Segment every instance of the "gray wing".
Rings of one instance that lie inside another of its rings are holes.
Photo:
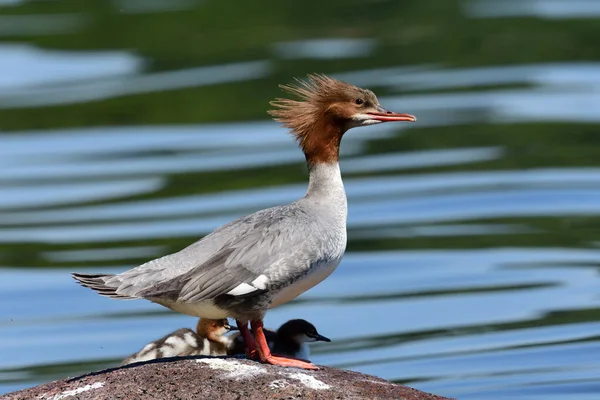
[[[281,287],[283,283],[295,280],[297,275],[303,275],[312,262],[319,257],[318,245],[313,242],[314,235],[307,235],[308,232],[314,233],[315,225],[302,209],[290,205],[261,211],[226,225],[180,252],[158,259],[114,277],[120,283],[116,293],[148,298],[159,298],[189,302],[194,302],[213,298],[225,294],[236,296],[252,296]]]

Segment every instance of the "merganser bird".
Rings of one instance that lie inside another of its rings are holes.
[[[197,323],[196,332],[187,328],[182,328],[144,346],[141,350],[124,360],[121,365],[125,365],[133,363],[163,358],[182,356],[195,356],[199,355],[210,356],[223,356],[227,355],[232,343],[232,339],[223,335],[233,330],[238,330],[229,324],[227,319],[214,320],[201,318]]]
[[[269,104],[277,108],[268,112],[291,131],[305,155],[309,173],[309,183],[306,195],[296,202],[259,211],[225,225],[180,251],[151,261],[119,274],[72,274],[77,281],[102,295],[118,299],[144,298],[179,312],[195,316],[214,319],[234,317],[244,341],[247,356],[265,363],[309,369],[318,369],[312,363],[271,355],[263,330],[263,319],[268,309],[290,301],[328,277],[336,268],[345,252],[346,240],[347,201],[338,162],[340,143],[345,132],[354,127],[397,121],[416,121],[413,115],[394,113],[384,110],[373,92],[321,75],[309,75],[307,80],[297,80],[297,85],[280,85],[282,89],[300,99],[277,99]],[[249,321],[254,335],[248,329]]]
[[[309,361],[310,357],[310,350],[307,343],[319,341],[330,342],[331,340],[323,335],[319,334],[315,326],[309,322],[303,319],[287,320],[276,332],[268,329],[264,329],[267,342],[273,354]],[[232,336],[229,355],[242,354],[245,350],[244,343],[241,336]]]

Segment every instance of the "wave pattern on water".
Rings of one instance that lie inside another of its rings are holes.
[[[71,52],[39,49],[28,45],[1,45],[0,108],[39,110],[40,106],[79,107],[85,104],[190,88],[207,87],[214,95],[222,84],[270,78],[281,64],[261,58],[272,51],[280,58],[303,62],[325,60],[331,70],[339,57],[357,70],[333,74],[360,85],[386,89],[381,103],[390,109],[417,114],[419,124],[399,127],[387,124],[348,132],[344,139],[341,164],[349,200],[349,252],[334,275],[293,302],[270,311],[265,323],[272,328],[291,318],[309,319],[333,342],[314,347],[314,362],[380,375],[425,390],[463,399],[593,399],[599,391],[600,298],[599,291],[600,152],[593,145],[598,132],[591,128],[576,138],[569,127],[558,136],[552,129],[557,122],[595,125],[599,120],[600,63],[540,63],[447,69],[439,65],[390,66],[367,70],[355,61],[377,56],[384,43],[374,39],[299,40],[270,45],[252,61],[142,72],[146,59],[126,52]],[[103,298],[74,284],[69,271],[117,272],[178,249],[232,219],[261,208],[293,201],[306,191],[304,159],[282,128],[269,121],[203,124],[192,121],[170,125],[178,110],[161,125],[102,126],[6,131],[0,137],[0,392],[114,365],[147,342],[196,321],[144,301],[120,302]],[[119,1],[124,14],[151,18],[160,12],[175,13],[194,8],[195,1]],[[478,1],[485,17],[501,15],[504,5],[490,11],[488,2]],[[552,1],[528,3],[556,6]]]

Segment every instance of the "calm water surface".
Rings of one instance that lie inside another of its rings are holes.
[[[600,275],[600,148],[596,150],[600,103],[600,61],[543,61],[524,64],[476,65],[452,68],[441,64],[389,62],[379,68],[364,64],[325,64],[332,75],[377,90],[385,107],[419,116],[417,125],[384,125],[350,131],[344,139],[341,164],[349,202],[349,249],[340,267],[329,279],[290,303],[270,311],[265,323],[273,329],[290,318],[306,318],[333,342],[313,347],[313,362],[369,373],[442,395],[464,399],[598,399],[600,395]],[[0,133],[0,393],[115,365],[147,342],[178,328],[195,326],[195,320],[144,301],[121,302],[99,297],[71,280],[70,271],[119,272],[183,247],[222,224],[255,210],[296,200],[307,188],[302,155],[282,128],[264,118],[266,101],[256,105],[258,119],[215,122],[179,120],[178,102],[169,113],[171,122],[155,122],[150,115],[130,123],[108,118],[91,123],[57,123],[59,116],[101,113],[94,105],[119,108],[132,106],[118,99],[141,99],[182,90],[207,90],[207,96],[231,96],[236,85],[252,94],[254,88],[267,87],[284,60],[313,60],[312,70],[331,60],[360,60],[377,55],[378,39],[337,38],[273,42],[270,54],[219,63],[154,70],[139,52],[120,50],[71,51],[37,47],[27,41],[0,43],[0,114],[10,116],[27,109],[42,122],[26,123]],[[26,16],[0,30],[1,35],[66,34],[83,28],[85,15],[75,14]],[[557,13],[557,2],[523,2],[519,7],[490,5],[487,1],[462,2],[462,13],[472,19],[541,14],[549,18]],[[124,15],[158,15],[193,9],[195,1],[141,3],[122,1]],[[0,2],[0,8],[20,7],[20,1]],[[587,6],[579,0],[574,15]],[[244,111],[235,102],[230,109]],[[160,105],[169,108],[168,97]]]

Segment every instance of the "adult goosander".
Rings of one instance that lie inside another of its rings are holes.
[[[223,356],[228,354],[228,350],[231,346],[232,340],[224,335],[232,330],[238,330],[232,327],[226,319],[213,320],[211,319],[200,319],[197,324],[196,331],[186,328],[182,328],[144,346],[141,350],[125,359],[121,365],[125,365],[138,362],[162,358],[181,356],[194,356],[198,355],[213,356]]]
[[[309,173],[309,183],[306,195],[296,202],[259,211],[225,225],[180,251],[151,261],[119,274],[72,274],[77,281],[102,295],[118,299],[144,298],[179,312],[195,316],[214,319],[234,317],[244,341],[247,356],[265,363],[309,369],[318,369],[312,363],[271,355],[263,329],[263,319],[268,309],[287,302],[319,283],[334,271],[345,252],[346,238],[347,201],[338,162],[340,142],[344,133],[354,127],[397,121],[416,121],[412,115],[393,113],[382,108],[373,92],[321,75],[309,75],[307,80],[297,80],[297,85],[281,85],[282,89],[300,99],[277,99],[270,104],[276,108],[268,112],[291,131],[305,155]],[[248,329],[249,321],[254,335]]]
[[[331,342],[331,340],[323,335],[319,334],[315,326],[309,322],[303,319],[294,319],[286,322],[276,331],[263,329],[269,346],[272,352],[277,355],[306,360],[310,360],[310,350],[307,343],[319,341]],[[229,354],[233,355],[244,353],[245,349],[243,341],[240,335],[232,337]]]

